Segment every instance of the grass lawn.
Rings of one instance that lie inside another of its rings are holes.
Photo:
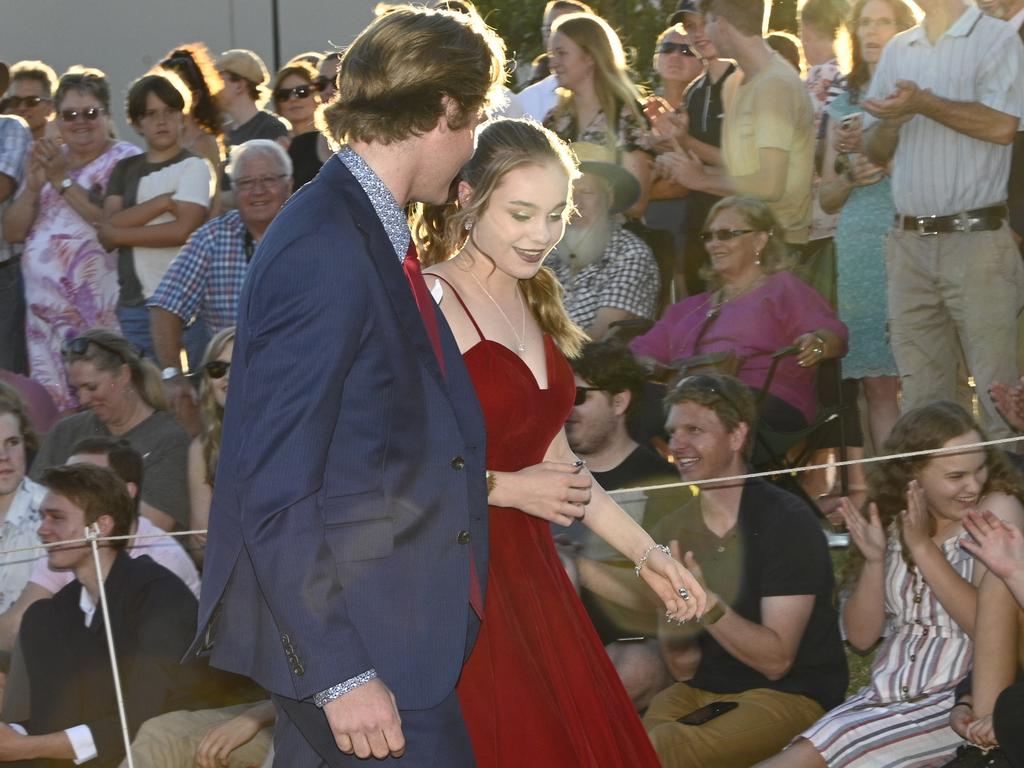
[[[860,655],[847,647],[846,653],[849,667],[850,678],[847,697],[868,683],[870,667],[875,655],[874,650],[864,655]],[[832,556],[834,573],[837,585],[841,582],[848,553],[848,549],[833,549],[829,551]]]

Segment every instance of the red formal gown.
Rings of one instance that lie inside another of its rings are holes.
[[[478,640],[457,687],[479,768],[570,768],[577,766],[608,768],[656,768],[660,764],[638,717],[558,557],[547,522],[512,508],[489,508],[489,569],[484,616]],[[483,339],[467,351],[464,358],[480,400],[487,428],[487,468],[511,472],[539,463],[571,411],[575,388],[572,370],[551,339],[544,336],[549,388],[541,389],[529,368],[513,351],[498,343]]]

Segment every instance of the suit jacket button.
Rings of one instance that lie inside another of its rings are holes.
[[[460,470],[464,468],[465,464],[464,458],[460,456],[457,456],[451,460],[451,467],[456,470]]]
[[[460,531],[457,537],[457,542],[462,545],[468,544],[471,539],[470,533],[464,530]]]

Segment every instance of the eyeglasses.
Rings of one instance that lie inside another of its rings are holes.
[[[7,108],[15,109],[22,108],[33,108],[44,102],[49,103],[53,99],[37,96],[11,96],[4,100]]]
[[[278,174],[276,175],[268,175],[256,177],[244,177],[239,179],[234,182],[234,186],[238,192],[249,193],[254,191],[258,188],[268,188],[286,178],[288,178],[288,174]]]
[[[313,85],[301,85],[290,88],[280,88],[274,91],[273,96],[276,102],[281,103],[286,102],[292,98],[301,99],[307,99],[312,95],[315,89]]]
[[[736,229],[718,228],[720,229],[706,230],[699,232],[698,237],[702,243],[707,243],[715,241],[726,242],[743,235],[764,230],[742,229]]]
[[[603,391],[603,389],[598,387],[586,387],[576,386],[575,391],[574,406],[578,406],[582,405],[586,402],[589,391]]]
[[[71,109],[61,110],[59,114],[60,118],[63,122],[72,123],[81,120],[83,121],[94,122],[107,111],[105,109],[96,107],[89,107],[84,109]]]
[[[213,360],[206,363],[203,367],[204,372],[212,379],[221,379],[228,373],[230,366],[230,361]]]
[[[668,55],[674,53],[678,53],[684,56],[694,57],[698,56],[692,49],[690,45],[685,43],[663,42],[657,48],[658,53]]]
[[[335,82],[332,78],[322,75],[316,79],[315,83],[316,91],[323,92],[335,86]]]
[[[127,364],[128,360],[123,352],[106,343],[90,337],[81,336],[76,338],[65,341],[62,347],[64,358],[86,356],[90,343],[117,357],[123,362]]]

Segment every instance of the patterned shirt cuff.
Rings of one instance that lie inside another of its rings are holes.
[[[371,668],[365,672],[344,682],[340,683],[329,688],[314,695],[314,703],[319,708],[323,708],[326,704],[363,685],[377,678],[376,670]]]

